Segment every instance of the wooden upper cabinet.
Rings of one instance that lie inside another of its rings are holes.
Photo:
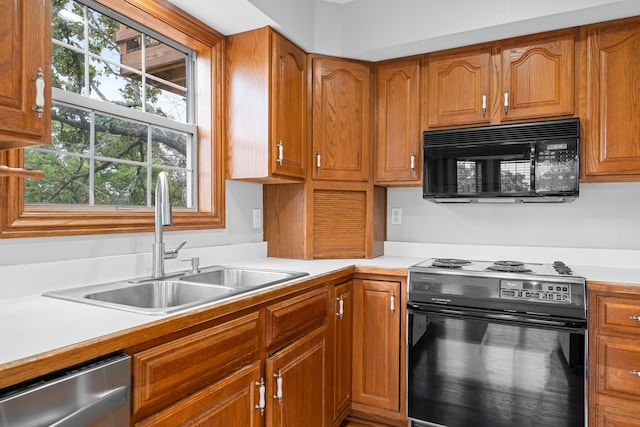
[[[428,65],[428,127],[476,125],[509,121],[573,115],[575,102],[575,53],[574,49],[575,29],[568,29],[492,43],[429,54]]]
[[[0,150],[22,147],[32,145],[49,144],[51,140],[51,7],[50,0],[24,0],[20,1],[0,0],[0,76],[0,118]],[[42,108],[37,112],[36,101],[38,94],[37,86],[41,86]]]
[[[414,57],[405,59],[381,62],[376,64],[377,108],[377,121],[375,151],[375,183],[382,185],[419,185],[421,181],[422,151],[420,121],[420,57]]]
[[[370,180],[371,118],[371,66],[367,63],[337,58],[321,57],[313,57],[313,103],[312,107],[313,121],[313,175],[314,179],[365,181]]]
[[[520,38],[502,45],[502,61],[500,93],[501,100],[500,121],[539,118],[574,114],[574,102],[575,72],[574,49],[575,29],[570,29],[524,38]]]
[[[581,140],[583,147],[583,181],[623,181],[640,179],[640,90],[640,18],[632,18],[625,20],[589,26],[584,29],[587,47],[586,58],[586,106],[584,126],[585,132]]]
[[[489,110],[491,90],[491,49],[487,48],[460,49],[430,54],[428,60],[428,126],[432,127],[489,123],[490,119],[490,114]]]
[[[265,183],[270,183],[303,181],[306,177],[307,109],[307,62],[305,52],[269,27],[257,29],[226,38],[226,63],[227,138],[228,142],[227,177]]]

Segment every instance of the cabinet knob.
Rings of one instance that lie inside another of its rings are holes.
[[[633,375],[640,377],[640,371],[634,370],[633,370],[629,372],[632,376]]]
[[[32,108],[33,112],[37,112],[39,118],[42,118],[44,110],[44,106],[45,102],[44,97],[44,89],[45,85],[43,71],[41,67],[38,67],[37,73],[32,79],[34,80],[36,87],[36,95],[35,104]]]
[[[640,321],[640,316],[636,315],[632,315],[634,316],[629,316],[629,319],[632,320],[636,321]]]

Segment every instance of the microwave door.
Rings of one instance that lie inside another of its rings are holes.
[[[501,144],[497,146],[466,147],[453,149],[447,148],[431,149],[426,158],[428,174],[424,175],[433,194],[476,197],[482,195],[527,194],[531,192],[532,184],[532,165],[531,144]]]

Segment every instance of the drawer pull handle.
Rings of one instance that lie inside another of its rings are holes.
[[[509,107],[509,94],[508,90],[505,90],[504,95],[504,112],[507,113],[508,113]]]
[[[483,91],[481,100],[482,100],[481,104],[481,108],[483,116],[486,114],[487,108],[487,96],[486,91]]]
[[[283,165],[284,156],[283,153],[283,144],[281,139],[277,145],[276,143],[276,145],[278,149],[278,156],[276,160],[276,161],[279,165]]]
[[[256,382],[255,385],[259,387],[259,402],[255,407],[260,410],[260,415],[264,415],[266,403],[265,398],[265,390],[266,392],[265,386],[264,379],[265,378],[261,377],[260,382]]]
[[[640,377],[640,371],[634,370],[633,370],[629,372],[632,376],[633,375]]]
[[[283,394],[282,389],[282,378],[281,371],[277,371],[279,372],[276,375],[274,372],[273,377],[276,378],[276,393],[273,397],[277,399],[279,404],[282,404],[282,398]]]
[[[340,297],[336,299],[338,303],[338,310],[336,314],[339,319],[341,320],[343,319],[344,311],[344,302],[343,297],[341,294]]]
[[[393,293],[391,294],[390,303],[390,310],[392,314],[395,312],[395,294]]]
[[[633,316],[629,316],[630,321],[631,320],[640,321],[640,316],[635,315]]]
[[[36,75],[32,78],[35,83],[36,87],[36,95],[35,106],[32,107],[32,110],[37,113],[39,118],[42,118],[43,115],[45,102],[44,95],[45,82],[42,68],[39,67]]]

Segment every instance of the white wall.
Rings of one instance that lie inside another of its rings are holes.
[[[640,183],[580,184],[580,195],[574,202],[558,204],[439,204],[422,199],[422,188],[400,188],[388,190],[387,241],[435,243],[547,247],[567,247],[640,250]],[[393,207],[402,208],[402,225],[390,224],[390,212]]]
[[[154,233],[145,233],[87,236],[36,238],[14,239],[0,239],[0,266],[4,266],[68,260],[83,258],[92,258],[145,253],[151,252]],[[226,181],[226,229],[216,230],[164,232],[164,240],[169,248],[174,248],[183,240],[187,241],[185,249],[243,243],[261,242],[263,238],[263,228],[253,229],[253,208],[262,208],[262,185],[235,181]]]

